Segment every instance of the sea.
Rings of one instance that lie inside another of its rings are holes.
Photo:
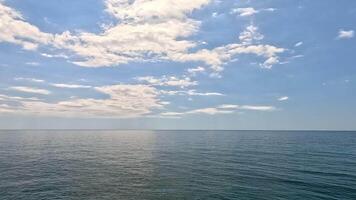
[[[0,135],[0,200],[56,200],[60,199],[77,200],[165,200],[196,199],[207,200],[212,199],[263,200],[356,200],[356,132],[321,131],[191,131],[95,130],[1,130]]]

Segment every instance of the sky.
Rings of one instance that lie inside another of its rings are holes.
[[[337,0],[287,0],[228,0],[78,0],[74,1],[56,0],[47,1],[29,0],[0,0],[0,129],[231,129],[356,130],[356,40],[354,32],[356,28],[356,1]]]

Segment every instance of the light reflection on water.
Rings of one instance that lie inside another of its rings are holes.
[[[348,132],[284,132],[262,131],[86,131],[0,131],[0,199],[168,199],[356,199],[356,133]]]

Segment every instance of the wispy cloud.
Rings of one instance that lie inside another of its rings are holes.
[[[33,78],[27,78],[21,77],[18,77],[14,78],[14,80],[19,81],[27,81],[40,83],[44,83],[45,81],[45,80]]]
[[[168,90],[160,90],[160,93],[166,95],[180,95],[197,96],[224,96],[224,94],[217,92],[198,92],[195,90]]]
[[[43,89],[33,88],[33,87],[17,86],[13,86],[15,87],[11,87],[8,89],[22,92],[31,93],[38,94],[47,95],[51,94],[51,92],[47,90]]]
[[[269,8],[256,10],[255,8],[251,7],[245,7],[243,8],[238,8],[232,9],[231,13],[233,14],[236,13],[240,16],[243,17],[253,16],[254,15],[261,12],[262,11],[274,12],[277,9],[273,8]]]
[[[98,118],[105,117],[113,117],[124,118],[139,117],[150,113],[155,109],[161,109],[169,102],[160,101],[158,97],[159,93],[154,87],[143,85],[108,85],[110,86],[94,87],[95,90],[104,94],[108,95],[108,98],[103,99],[81,98],[77,98],[51,103],[40,101],[22,101],[15,105],[8,107],[6,111],[11,111],[18,114],[27,115],[60,116],[61,117],[94,117]],[[46,93],[46,92],[33,88],[17,87],[13,87],[14,90],[36,93]]]
[[[251,16],[255,14],[259,13],[259,11],[254,9],[253,7],[246,7],[244,8],[237,8],[232,10],[232,13],[236,13],[240,15],[239,16],[245,17],[247,16]]]
[[[205,68],[204,68],[200,66],[199,66],[195,68],[191,68],[187,69],[187,71],[191,76],[195,76],[196,74],[201,73],[205,71]]]
[[[286,101],[290,98],[288,96],[285,96],[278,98],[278,101]]]
[[[37,62],[27,62],[24,64],[34,66],[38,66],[41,64]]]
[[[0,94],[0,100],[16,101],[38,101],[42,100],[36,97],[23,97],[15,96],[11,96]]]
[[[191,78],[189,77],[184,77],[180,78],[173,76],[163,76],[159,78],[156,78],[152,76],[146,76],[144,77],[137,77],[136,80],[138,80],[138,81],[152,85],[161,86],[171,86],[184,88],[187,87],[198,85],[198,82],[196,81],[191,80]]]
[[[82,88],[80,89],[82,89],[85,88],[83,89],[88,88],[92,88],[92,86],[85,85],[69,84],[60,84],[52,83],[51,85],[55,87],[62,88],[78,89]]]
[[[206,114],[210,115],[223,114],[230,114],[234,113],[239,110],[243,110],[258,111],[263,112],[276,110],[276,108],[272,106],[267,106],[247,105],[238,105],[228,104],[225,104],[214,107],[205,108],[190,110],[191,111],[179,112],[164,112],[160,114],[163,116],[181,116],[191,114]]]
[[[303,42],[298,42],[293,46],[298,47],[300,46],[303,45]]]

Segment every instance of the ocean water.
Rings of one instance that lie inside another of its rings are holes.
[[[297,199],[303,200],[324,199],[356,200],[356,132],[268,131],[84,131],[46,131],[0,131],[0,200],[22,200],[65,199],[103,200],[128,199],[136,200],[145,199],[157,200],[162,199],[225,199],[252,200],[265,199],[271,200],[286,199],[290,200]]]

